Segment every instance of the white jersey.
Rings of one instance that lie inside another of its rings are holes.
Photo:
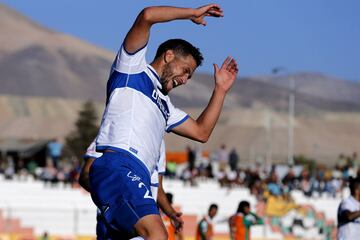
[[[163,139],[160,149],[160,155],[159,160],[151,176],[151,189],[152,195],[155,200],[157,200],[158,191],[159,181],[159,175],[164,175],[166,171],[166,158],[165,143]]]
[[[341,202],[338,209],[338,226],[337,239],[340,240],[348,240],[359,239],[360,235],[360,218],[358,218],[350,222],[347,222],[343,221],[341,215],[346,211],[354,212],[355,211],[360,211],[360,203],[356,199],[351,196],[347,198],[341,201]]]
[[[168,96],[163,94],[160,90],[162,88],[159,77],[153,68],[147,64],[145,58],[146,46],[133,54],[129,54],[122,46],[114,62],[110,76],[107,85],[107,97],[106,106],[98,135],[96,139],[96,151],[102,151],[109,149],[120,152],[125,151],[132,154],[144,164],[150,173],[152,173],[159,158],[160,147],[165,131],[169,132],[175,127],[183,122],[188,118],[187,114],[172,105]]]
[[[166,158],[165,143],[163,139],[161,144],[160,151],[160,156],[156,166],[154,169],[153,173],[151,175],[151,189],[152,197],[156,200],[157,198],[159,182],[159,174],[163,175],[164,173],[165,175],[166,167]],[[96,151],[96,145],[94,140],[89,146],[84,157],[85,158],[98,158],[102,156],[102,153]]]

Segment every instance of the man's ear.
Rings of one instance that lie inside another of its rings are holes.
[[[174,54],[173,50],[167,50],[164,54],[164,62],[167,63],[171,61],[175,58],[175,54]]]

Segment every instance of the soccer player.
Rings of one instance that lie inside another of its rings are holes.
[[[356,178],[350,178],[349,182],[349,186],[351,195],[347,198],[341,201],[340,206],[339,204],[337,219],[338,217],[338,226],[337,239],[342,240],[359,239],[360,235],[360,175]]]
[[[213,238],[214,234],[214,229],[212,220],[216,215],[218,210],[218,206],[215,204],[211,204],[208,210],[208,214],[201,219],[197,226],[196,236],[196,240],[210,240]]]
[[[149,240],[167,240],[167,234],[154,199],[150,190],[150,177],[159,158],[159,149],[165,132],[172,132],[191,139],[202,142],[207,141],[219,117],[226,94],[235,81],[238,70],[236,61],[230,57],[226,58],[220,68],[214,63],[214,73],[215,83],[214,90],[208,105],[196,120],[192,119],[187,114],[173,106],[168,95],[171,90],[187,83],[196,69],[202,62],[203,58],[199,50],[186,41],[179,39],[168,40],[159,46],[155,57],[151,64],[146,64],[145,55],[151,27],[155,24],[181,19],[187,19],[196,24],[206,25],[205,17],[210,16],[219,17],[223,16],[221,8],[215,4],[210,4],[196,9],[171,7],[148,7],[141,11],[125,38],[113,64],[107,86],[107,96],[106,105],[101,124],[96,140],[96,150],[104,153],[101,157],[96,159],[91,166],[89,173],[92,199],[101,212],[108,225],[115,229],[130,232],[134,230],[142,237]]]
[[[247,201],[241,201],[239,204],[236,214],[230,217],[229,221],[230,229],[230,236],[232,240],[247,240],[251,239],[250,232],[250,227],[257,224],[264,224],[263,220],[255,214],[250,211],[250,203]]]

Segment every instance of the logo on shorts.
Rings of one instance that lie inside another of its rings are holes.
[[[139,181],[142,179],[140,177],[135,174],[132,175],[132,173],[130,170],[127,175],[127,177],[131,179],[131,181]]]
[[[135,174],[131,174],[133,173],[130,171],[127,173],[127,177],[130,178],[132,182],[138,181],[139,182],[138,184],[138,188],[145,188],[146,191],[145,192],[143,196],[143,198],[147,199],[151,199],[154,200],[152,196],[151,197],[151,193],[147,186],[142,182],[141,183],[141,178]]]

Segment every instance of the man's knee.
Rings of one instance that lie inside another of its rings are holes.
[[[135,230],[136,228],[137,233],[145,239],[150,240],[166,240],[168,239],[168,235],[164,225],[159,215],[154,214],[145,216],[138,221],[135,225]]]

